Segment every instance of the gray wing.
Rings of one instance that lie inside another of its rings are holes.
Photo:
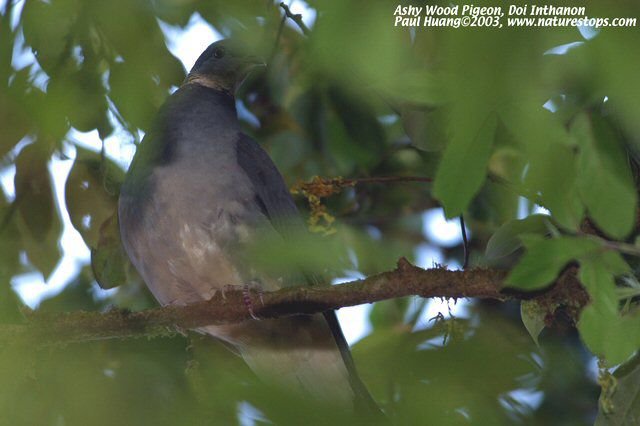
[[[257,199],[262,211],[269,219],[276,230],[286,239],[294,232],[305,229],[296,206],[281,175],[266,152],[253,139],[241,133],[236,149],[238,163],[250,179],[257,194]],[[369,410],[379,413],[379,409],[366,388],[359,378],[349,348],[334,311],[332,310],[323,313],[349,373],[351,386],[357,396],[357,403],[363,405]],[[307,281],[311,284],[316,284],[322,282],[317,276],[305,274]]]
[[[304,224],[282,176],[279,172],[266,152],[260,147],[258,143],[245,134],[241,134],[236,146],[237,161],[250,180],[256,192],[256,201],[265,215],[270,221],[276,230],[286,239],[294,233],[304,230]]]

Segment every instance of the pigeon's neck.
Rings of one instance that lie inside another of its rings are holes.
[[[208,127],[215,124],[231,127],[237,126],[237,112],[234,96],[228,91],[214,86],[202,84],[196,80],[181,86],[179,90],[172,95],[163,107],[160,114],[162,127],[167,124],[165,120],[170,117],[170,123],[175,126],[182,127]]]
[[[198,85],[206,87],[214,90],[223,92],[232,97],[234,96],[235,87],[231,87],[222,80],[197,74],[189,74],[183,82],[182,86],[189,85]]]
[[[234,141],[240,131],[240,127],[237,117],[237,112],[234,98],[226,92],[194,83],[184,85],[170,97],[161,109],[155,121],[151,132],[153,136],[141,144],[141,148],[146,145],[145,149],[149,150],[151,157],[147,161],[157,164],[167,164],[177,160],[201,156],[208,151],[219,149],[228,142]]]

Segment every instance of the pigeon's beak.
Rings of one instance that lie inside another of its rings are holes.
[[[244,58],[244,62],[249,69],[252,69],[256,67],[262,67],[266,66],[266,64],[263,58],[259,56],[255,55],[248,55]]]
[[[239,62],[237,70],[237,86],[239,86],[250,73],[257,68],[262,68],[266,66],[265,62],[261,57],[254,55],[246,55],[246,56],[239,58]]]

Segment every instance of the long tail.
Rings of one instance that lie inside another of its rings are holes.
[[[362,381],[356,369],[350,350],[339,323],[335,311],[331,310],[323,313],[338,347],[344,363],[348,371],[350,384],[355,396],[355,405],[357,410],[368,417],[383,419],[385,418],[380,408],[375,401]]]
[[[354,395],[354,403],[356,410],[364,416],[370,418],[373,422],[377,419],[382,420],[387,420],[380,408],[373,398],[361,379],[357,371],[350,349],[338,320],[335,309],[322,313],[328,325],[334,340],[338,348],[344,364],[348,372],[349,382]],[[322,285],[325,280],[315,274],[303,273],[306,280],[310,285]]]
[[[345,408],[355,408],[360,413],[367,413],[367,418],[371,418],[371,413],[381,413],[357,374],[349,349],[334,312],[329,312],[325,314],[303,315],[282,319],[250,321],[222,330],[215,326],[205,327],[202,331],[221,337],[234,345],[254,372],[266,382],[291,391],[307,396],[312,400]]]
[[[263,381],[320,403],[343,408],[353,406],[354,394],[350,385],[349,372],[334,341],[327,323],[320,313],[312,316],[300,316],[276,320],[249,321],[243,330],[238,331],[243,341],[236,340],[236,346],[249,366]]]

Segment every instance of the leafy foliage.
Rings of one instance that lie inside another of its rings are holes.
[[[306,38],[273,2],[145,0],[31,0],[5,1],[0,18],[0,242],[0,327],[22,322],[27,311],[16,291],[26,272],[52,278],[71,255],[60,238],[77,232],[91,252],[91,264],[70,275],[63,292],[40,303],[41,311],[101,310],[109,308],[142,309],[154,303],[121,250],[115,211],[123,171],[120,160],[106,154],[116,146],[135,147],[163,99],[184,79],[185,69],[167,47],[167,37],[199,16],[222,35],[242,39],[270,60],[268,68],[246,80],[237,97],[243,127],[264,145],[290,184],[315,177],[417,176],[434,179],[434,183],[360,184],[320,197],[310,213],[304,197],[296,197],[304,215],[334,219],[331,236],[308,238],[299,251],[266,240],[254,253],[271,269],[289,261],[337,277],[380,272],[391,267],[401,255],[430,268],[433,263],[462,264],[461,243],[441,244],[424,233],[423,212],[440,207],[450,219],[463,213],[471,233],[471,265],[510,269],[508,283],[515,291],[543,291],[565,270],[573,268],[592,299],[578,318],[565,318],[562,305],[548,313],[527,302],[522,305],[468,302],[461,318],[425,317],[435,302],[401,299],[374,304],[369,316],[372,332],[352,347],[359,371],[382,406],[397,424],[415,424],[427,418],[434,424],[591,424],[597,413],[597,387],[585,368],[595,354],[608,368],[632,360],[614,372],[618,386],[597,424],[630,424],[638,417],[635,354],[640,344],[640,323],[637,310],[638,233],[638,163],[640,159],[640,101],[638,33],[632,28],[604,28],[588,40],[575,28],[526,29],[418,28],[412,33],[392,26],[393,1],[308,0],[316,18]],[[257,382],[245,365],[217,342],[191,335],[150,341],[93,342],[53,348],[0,345],[0,414],[13,424],[238,424],[253,417],[254,424],[344,423],[353,421],[350,413],[332,412]],[[640,17],[638,2],[606,2],[586,1],[589,16]],[[62,195],[51,172],[57,163],[70,169]],[[99,152],[76,140],[80,132],[94,132],[101,144]],[[578,42],[564,54],[554,54],[552,48]],[[96,281],[104,288],[118,288],[97,298]],[[529,339],[520,318],[540,347]]]

